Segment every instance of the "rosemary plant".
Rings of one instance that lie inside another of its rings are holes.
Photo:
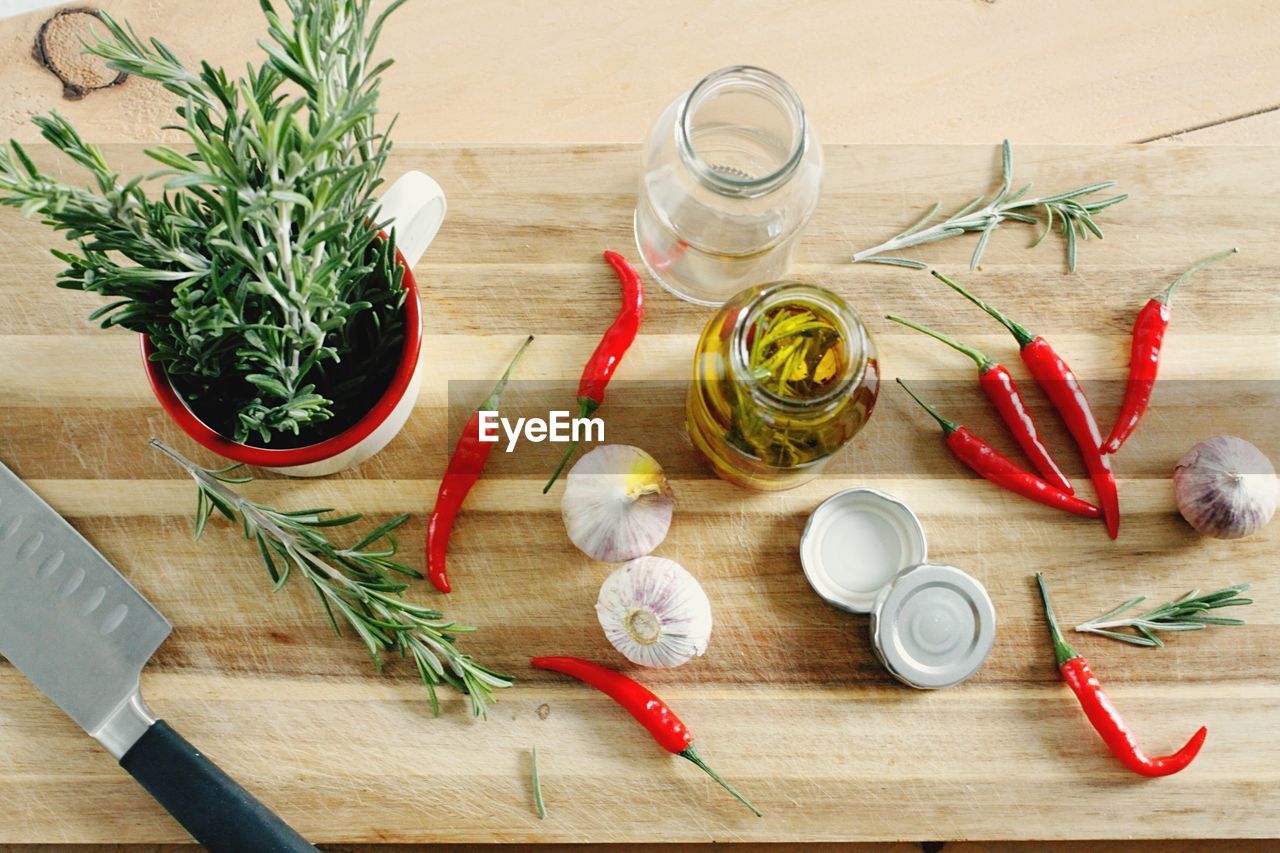
[[[72,185],[41,172],[16,141],[0,147],[0,202],[38,217],[76,243],[77,252],[53,252],[67,266],[57,284],[111,297],[90,319],[147,334],[163,367],[198,414],[214,416],[228,409],[226,428],[240,442],[254,436],[264,444],[281,433],[297,435],[339,415],[355,420],[365,411],[334,412],[361,405],[387,350],[401,345],[401,275],[392,244],[375,245],[374,197],[389,148],[388,136],[374,128],[380,75],[391,62],[372,63],[371,56],[387,16],[404,1],[396,0],[374,18],[370,0],[286,0],[291,20],[282,20],[268,0],[260,0],[268,27],[264,61],[237,80],[205,62],[191,70],[157,39],[146,41],[102,12],[108,38],[85,47],[116,70],[156,82],[178,98],[177,114],[191,150],[160,146],[146,152],[161,168],[153,174],[125,179],[110,167],[100,149],[86,141],[58,114],[33,119],[46,141],[90,174],[93,189]],[[145,191],[153,179],[164,181],[159,194]]]
[[[419,573],[393,560],[397,549],[392,532],[409,517],[401,514],[374,529],[353,545],[344,547],[333,544],[325,530],[345,526],[362,518],[359,514],[334,516],[329,508],[281,511],[247,499],[229,487],[252,481],[252,477],[233,474],[241,465],[206,470],[154,438],[151,444],[179,464],[196,482],[195,537],[199,539],[214,511],[243,526],[244,536],[254,542],[278,591],[295,571],[314,587],[337,634],[342,634],[339,618],[351,627],[367,647],[379,672],[384,651],[413,658],[422,681],[428,691],[434,713],[440,714],[436,687],[445,683],[469,695],[473,714],[483,717],[496,689],[510,687],[514,680],[480,665],[454,647],[455,634],[474,630],[448,621],[440,612],[412,603],[399,596],[408,586],[392,577],[396,574],[419,577]]]
[[[1187,631],[1202,630],[1211,625],[1243,625],[1243,619],[1210,615],[1209,611],[1227,607],[1252,604],[1252,599],[1244,598],[1240,595],[1251,587],[1249,583],[1243,583],[1203,595],[1197,590],[1190,591],[1182,597],[1140,614],[1116,618],[1145,601],[1145,597],[1136,597],[1089,621],[1076,626],[1076,632],[1092,633],[1139,646],[1160,647],[1165,643],[1155,632],[1160,631]],[[1127,633],[1124,628],[1131,628],[1135,633]]]
[[[1076,267],[1077,241],[1087,239],[1091,234],[1102,240],[1103,234],[1093,218],[1095,214],[1128,198],[1127,193],[1098,200],[1085,199],[1116,184],[1112,181],[1103,181],[1040,197],[1027,197],[1031,184],[1012,192],[1012,161],[1010,144],[1006,139],[1002,144],[1002,183],[997,193],[989,199],[979,196],[943,221],[930,225],[942,204],[937,202],[919,221],[880,245],[858,252],[852,256],[853,262],[869,262],[927,270],[929,265],[914,259],[884,254],[972,232],[980,234],[970,261],[970,269],[976,269],[992,232],[1006,219],[1035,225],[1040,221],[1034,214],[1037,208],[1044,210],[1045,220],[1040,235],[1032,245],[1037,247],[1056,226],[1065,239],[1068,271],[1074,272]]]

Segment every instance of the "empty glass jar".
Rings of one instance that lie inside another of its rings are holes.
[[[654,277],[679,297],[704,305],[719,305],[747,286],[784,277],[796,244],[819,199],[823,166],[822,150],[808,125],[801,101],[791,86],[772,72],[752,66],[733,66],[712,73],[667,108],[652,129],[644,151],[643,172],[634,222],[638,250]]]

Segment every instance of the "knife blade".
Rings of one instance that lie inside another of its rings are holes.
[[[150,711],[140,693],[140,670],[170,633],[172,626],[83,536],[4,465],[0,462],[0,653],[84,729],[96,739],[202,843],[216,853],[241,853],[246,850],[291,852],[315,849]]]
[[[47,696],[119,760],[151,724],[133,698],[138,694],[141,669],[171,631],[171,624],[118,573],[97,550],[7,468],[0,463],[0,655],[4,656]]]

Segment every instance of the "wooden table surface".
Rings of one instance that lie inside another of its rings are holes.
[[[709,4],[696,10],[594,6],[597,23],[577,21],[569,4],[484,7],[417,3],[390,32],[387,108],[402,113],[390,174],[417,167],[440,179],[450,197],[450,221],[416,272],[425,285],[427,382],[406,433],[361,469],[320,482],[261,481],[254,492],[289,506],[319,502],[373,513],[415,512],[405,557],[421,560],[420,526],[469,395],[496,374],[526,330],[541,336],[514,390],[517,406],[546,409],[545,393],[565,397],[617,296],[596,254],[607,245],[627,252],[638,154],[630,143],[669,98],[705,70],[741,57],[776,68],[797,84],[827,142],[1124,142],[1168,137],[1181,144],[1016,147],[1016,173],[1047,190],[1110,176],[1135,198],[1105,214],[1106,242],[1082,246],[1080,273],[1066,277],[1056,245],[1032,250],[1015,226],[994,237],[981,273],[964,275],[969,240],[920,251],[1062,345],[1109,420],[1117,402],[1132,315],[1144,298],[1196,258],[1235,243],[1244,250],[1180,296],[1159,405],[1120,463],[1126,528],[1114,544],[1095,526],[1008,498],[965,474],[936,443],[936,433],[889,388],[867,429],[819,482],[780,496],[749,495],[709,478],[682,437],[670,398],[706,313],[653,288],[647,325],[609,403],[610,440],[645,445],[673,472],[679,508],[671,536],[658,552],[693,569],[710,593],[718,622],[709,656],[672,673],[646,674],[698,732],[708,757],[767,810],[760,822],[631,731],[629,721],[588,691],[527,669],[529,653],[565,652],[614,661],[590,608],[604,571],[566,544],[555,499],[537,493],[550,448],[496,456],[456,535],[458,591],[441,606],[480,629],[466,648],[520,678],[488,722],[470,722],[455,699],[435,721],[403,668],[377,678],[354,643],[332,636],[304,588],[270,595],[250,551],[226,528],[189,542],[190,488],[145,445],[153,434],[195,454],[148,396],[132,338],[84,322],[92,300],[52,288],[51,236],[7,209],[0,218],[0,456],[87,534],[176,624],[143,682],[154,706],[313,839],[336,843],[435,841],[677,841],[1259,837],[1280,835],[1270,796],[1277,736],[1277,527],[1235,545],[1199,540],[1173,515],[1168,471],[1194,439],[1234,431],[1280,459],[1275,219],[1280,149],[1260,145],[1206,149],[1191,142],[1280,142],[1269,103],[1280,73],[1265,6],[1185,3],[1072,11],[982,3],[819,4],[782,16],[765,4]],[[871,659],[863,620],[826,609],[802,581],[794,549],[807,512],[832,490],[874,484],[905,497],[925,519],[933,557],[961,565],[987,583],[1002,619],[995,653],[970,685],[927,695],[898,686]],[[877,242],[937,197],[953,204],[992,184],[993,145],[833,145],[825,194],[795,271],[841,291],[867,319],[881,347],[885,374],[923,381],[951,411],[1000,440],[966,379],[967,364],[877,319],[890,309],[938,324],[1014,362],[1007,336],[916,272],[844,264],[848,252]],[[178,843],[183,833],[93,744],[8,666],[0,668],[0,844]],[[1183,638],[1159,652],[1081,641],[1143,739],[1159,750],[1206,722],[1212,737],[1192,773],[1150,784],[1127,777],[1102,751],[1055,675],[1028,574],[1049,571],[1065,619],[1079,621],[1130,594],[1167,595],[1249,579],[1258,585],[1248,627]],[[125,173],[145,168],[140,150],[166,109],[162,95],[136,84],[61,103],[56,82],[24,58],[40,13],[0,23],[0,132],[29,138],[28,114],[57,107],[98,140]],[[259,22],[248,2],[242,15],[155,0],[104,4],[192,54],[235,65],[249,55]],[[538,822],[528,804],[528,747],[539,745],[551,820]],[[742,43],[719,43],[708,34],[726,18],[741,28]]]
[[[1071,4],[998,0],[806,0],[781,6],[769,0],[649,0],[472,0],[466,3],[414,0],[399,11],[384,35],[383,50],[397,62],[383,80],[383,111],[400,115],[395,137],[401,142],[502,143],[637,142],[664,106],[711,69],[746,61],[773,69],[794,84],[824,142],[993,143],[1006,136],[1019,143],[1112,143],[1163,140],[1203,143],[1280,143],[1280,42],[1275,37],[1275,0],[1080,0]],[[60,84],[29,57],[34,33],[48,12],[32,12],[0,23],[0,136],[35,137],[28,116],[57,107],[68,114],[89,137],[105,141],[152,141],[172,109],[167,94],[136,82],[71,103],[62,102]],[[161,38],[182,57],[203,58],[236,70],[258,55],[256,41],[265,32],[256,0],[104,0],[92,4]]]

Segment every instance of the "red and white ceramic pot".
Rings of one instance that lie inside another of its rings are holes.
[[[149,382],[162,407],[188,436],[208,449],[232,461],[260,467],[293,476],[312,477],[330,474],[362,463],[386,446],[401,430],[411,414],[421,383],[420,359],[423,329],[418,288],[412,270],[436,235],[447,210],[445,195],[434,179],[413,170],[400,177],[380,199],[375,219],[389,222],[396,230],[398,255],[405,268],[403,285],[408,294],[405,301],[405,342],[396,371],[383,395],[365,415],[344,431],[316,444],[280,449],[248,446],[216,432],[195,415],[175,389],[161,365],[150,358],[152,350],[146,335],[142,337],[143,359]]]

